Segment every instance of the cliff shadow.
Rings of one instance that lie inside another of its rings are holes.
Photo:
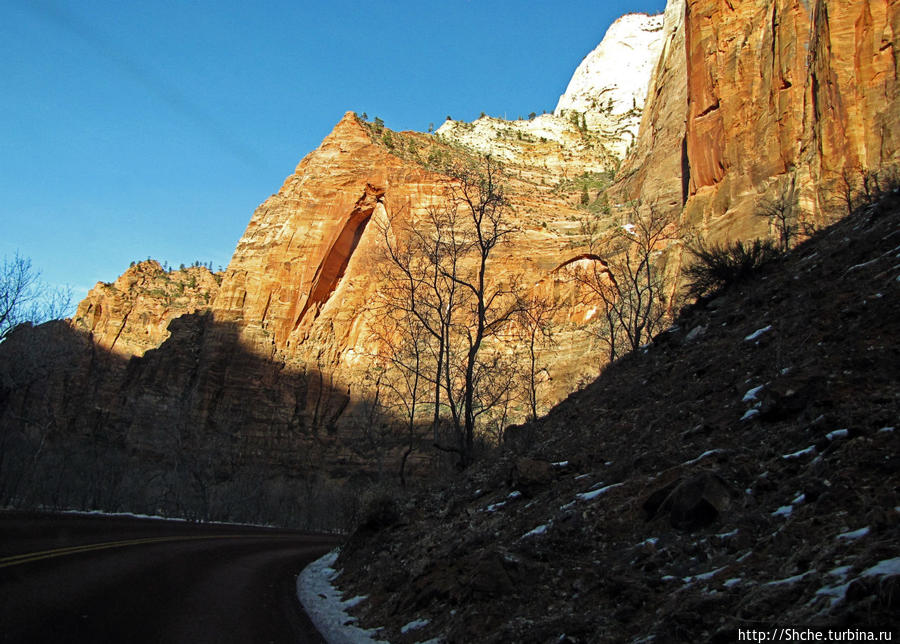
[[[13,507],[126,511],[228,521],[261,521],[317,529],[337,529],[353,524],[360,510],[361,492],[377,478],[378,464],[393,444],[370,445],[359,422],[349,422],[368,401],[350,398],[348,390],[333,386],[331,376],[315,368],[293,368],[249,348],[238,325],[216,322],[210,313],[185,315],[170,322],[170,338],[141,357],[124,358],[99,348],[89,336],[60,321],[17,328],[0,346],[0,503]]]

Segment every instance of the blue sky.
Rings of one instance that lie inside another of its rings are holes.
[[[448,115],[469,121],[484,113],[511,118],[553,108],[579,61],[598,44],[610,23],[625,12],[662,12],[665,0],[575,1],[322,2],[168,1],[131,2],[32,0],[2,0],[0,14],[0,256],[27,255],[51,285],[71,285],[77,301],[98,281],[113,281],[132,261],[152,257],[173,266],[198,260],[225,267],[254,209],[279,187],[303,156],[316,147],[347,109],[381,117],[389,128],[426,131],[431,122],[438,126]]]

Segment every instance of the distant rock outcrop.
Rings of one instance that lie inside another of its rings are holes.
[[[168,325],[174,319],[183,315],[206,310],[216,295],[221,277],[201,265],[167,272],[154,259],[134,264],[113,283],[98,283],[79,305],[72,322],[74,328],[92,333],[98,347],[126,357],[143,355],[146,351],[157,347],[169,337]]]
[[[505,160],[535,164],[565,172],[601,172],[615,166],[625,154],[636,138],[649,82],[662,44],[662,15],[627,14],[613,23],[596,49],[589,53],[575,71],[553,113],[535,116],[527,120],[507,120],[484,116],[471,123],[448,120],[437,130],[437,134],[485,154]],[[536,155],[521,142],[538,141],[551,142],[562,147],[557,149],[547,145]]]

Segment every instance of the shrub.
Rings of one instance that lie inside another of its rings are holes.
[[[358,530],[362,532],[376,532],[394,525],[400,521],[400,511],[397,501],[389,491],[377,488],[364,495],[362,502],[362,507]]]
[[[738,241],[722,245],[714,244],[707,246],[701,241],[687,248],[696,260],[684,270],[688,282],[688,294],[700,298],[716,294],[731,285],[746,280],[757,272],[759,268],[781,255],[772,241],[757,239],[750,243]]]

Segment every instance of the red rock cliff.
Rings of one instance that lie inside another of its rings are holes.
[[[675,25],[651,86],[639,140],[620,177],[620,189],[646,200],[668,203],[680,181],[689,222],[704,224],[714,235],[741,237],[760,232],[761,222],[749,216],[761,198],[785,194],[807,217],[814,220],[833,210],[842,184],[898,164],[898,49],[900,45],[900,4],[895,0],[817,0],[811,3],[800,0],[685,0],[681,26]],[[677,169],[676,178],[667,180],[641,170],[641,166]],[[671,2],[669,10],[680,10],[679,2]],[[683,139],[676,141],[684,118]]]

